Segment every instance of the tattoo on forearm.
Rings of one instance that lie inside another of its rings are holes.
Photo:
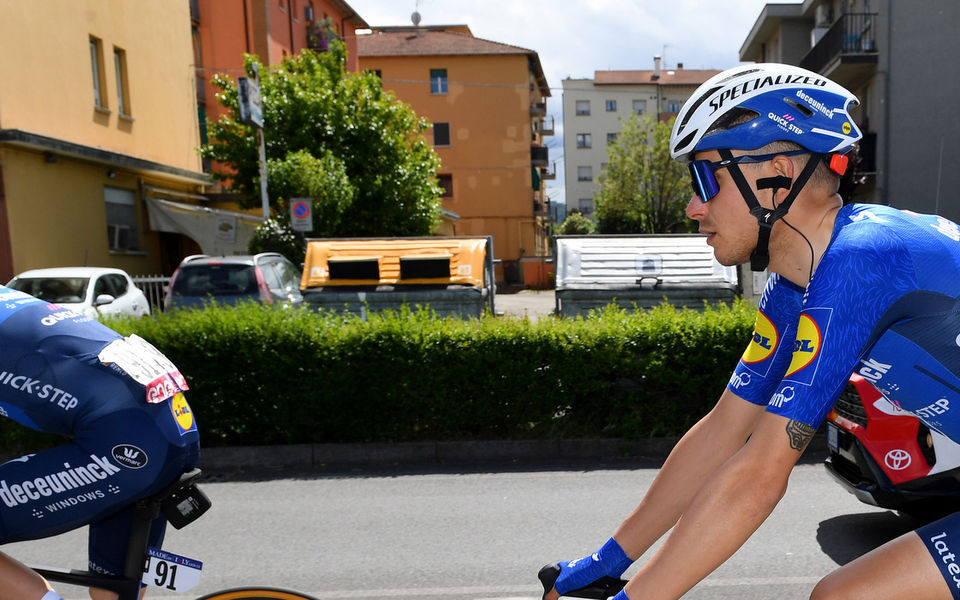
[[[793,420],[790,420],[786,427],[786,431],[790,439],[790,447],[798,451],[802,452],[811,440],[816,430],[812,427],[804,423]]]

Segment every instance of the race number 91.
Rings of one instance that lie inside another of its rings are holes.
[[[202,568],[202,562],[153,548],[148,548],[144,572],[140,582],[144,584],[176,592],[184,592],[198,585]]]

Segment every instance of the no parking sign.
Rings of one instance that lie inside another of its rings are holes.
[[[313,230],[312,221],[312,202],[310,198],[292,198],[290,202],[290,212],[291,226],[292,230],[309,232]]]

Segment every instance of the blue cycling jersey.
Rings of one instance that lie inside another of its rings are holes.
[[[96,321],[73,311],[0,285],[0,414],[38,430],[69,436],[71,442],[0,465],[0,543],[51,536],[90,523],[91,569],[115,573],[121,571],[134,500],[161,490],[186,468],[195,467],[199,452],[198,428],[185,398],[186,382],[174,365],[148,343],[135,336],[124,338]],[[151,535],[154,545],[162,539],[163,526],[159,521]]]
[[[818,428],[854,370],[873,383],[888,400],[954,440],[960,440],[960,227],[947,219],[874,205],[848,205],[839,210],[830,243],[805,291],[778,275],[771,276],[763,295],[752,339],[727,387],[742,398],[757,404],[768,404],[766,410]]]

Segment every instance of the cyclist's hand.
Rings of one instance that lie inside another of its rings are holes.
[[[617,583],[620,576],[630,565],[632,561],[612,537],[600,550],[586,557],[572,561],[562,562],[555,565],[549,565],[543,568],[538,575],[545,589],[544,600],[556,600],[560,595],[589,586],[595,582],[602,583],[597,590],[605,589],[611,585]]]

